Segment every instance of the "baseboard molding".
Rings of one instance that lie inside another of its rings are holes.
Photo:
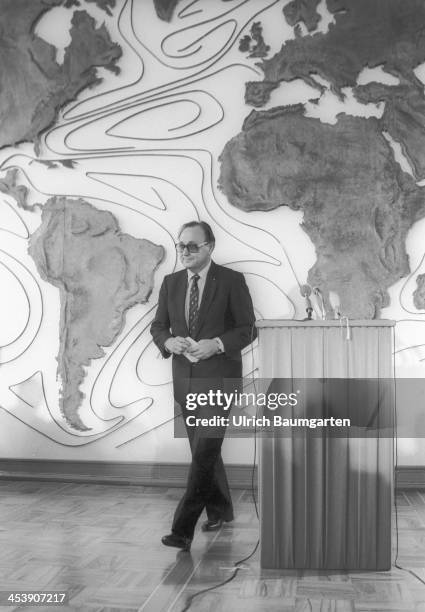
[[[398,466],[396,470],[396,488],[401,489],[425,489],[425,466]]]
[[[181,487],[185,485],[188,471],[188,463],[115,462],[93,461],[43,460],[15,459],[0,459],[0,479],[29,480],[46,480],[68,482],[78,482],[114,484],[128,484],[150,486]],[[396,471],[396,489],[425,489],[425,466],[399,466]],[[246,489],[251,487],[252,477],[252,466],[247,465],[227,464],[226,469],[230,486],[237,489]],[[254,475],[254,484],[258,480],[255,468]]]
[[[115,462],[92,461],[5,459],[0,459],[0,480],[5,479],[25,480],[30,479],[69,482],[77,482],[127,484],[150,486],[183,487],[186,482],[188,471],[188,463]],[[230,486],[237,489],[250,488],[252,479],[252,466],[244,465],[226,464],[226,471]],[[254,483],[256,483],[257,476],[255,468],[254,475]]]

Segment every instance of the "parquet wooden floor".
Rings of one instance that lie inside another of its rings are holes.
[[[258,536],[258,524],[249,491],[233,491],[236,519],[232,526],[225,526],[220,532],[207,534],[197,531],[190,555],[161,545],[159,537],[168,532],[173,511],[181,493],[180,489],[132,486],[80,484],[27,481],[0,481],[0,590],[68,590],[71,602],[66,606],[0,607],[0,611],[7,610],[114,612],[181,612],[188,596],[228,578],[233,570],[233,563],[251,553]],[[395,568],[388,572],[364,573],[260,570],[257,552],[243,567],[231,583],[193,599],[190,612],[393,612],[404,611],[425,612],[425,586],[408,573]],[[399,564],[411,568],[425,580],[425,491],[407,491],[397,493],[399,534]]]

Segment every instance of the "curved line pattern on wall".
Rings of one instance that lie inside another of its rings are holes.
[[[117,113],[121,111],[127,111],[136,107],[142,104],[152,104],[159,100],[167,99],[168,97],[190,93],[185,91],[180,94],[170,93],[174,89],[178,89],[183,86],[179,85],[164,92],[160,92],[146,96],[142,94],[128,98],[127,102],[116,108],[105,106],[106,112],[102,111],[79,117],[68,122],[49,129],[46,133],[43,138],[44,145],[54,154],[59,155],[70,155],[69,151],[80,152],[95,154],[122,151],[122,152],[134,150],[134,147],[114,147],[90,148],[72,147],[67,141],[78,131],[89,127],[109,117],[113,117]],[[194,79],[184,85],[190,85],[222,73],[226,70],[234,68],[243,68],[258,75],[258,71],[244,64],[236,63],[232,63],[203,77]],[[49,139],[57,132],[65,132],[65,136],[63,139],[64,151],[59,151],[49,144]],[[202,93],[210,97],[220,104],[216,98],[209,92],[202,91]],[[107,130],[103,130],[103,135],[107,135],[111,138],[118,138],[118,136],[107,134]],[[139,98],[129,104],[129,100],[135,97]],[[70,130],[69,126],[79,124]],[[142,138],[136,138],[136,140],[145,140]],[[88,117],[87,121],[84,120]]]
[[[9,347],[21,338],[28,326],[30,319],[30,300],[27,292],[25,288],[18,275],[8,266],[0,260],[0,265],[14,278],[21,289],[25,297],[27,309],[26,320],[21,330],[15,338],[9,342],[0,346],[0,364],[2,358],[1,351]]]
[[[194,0],[187,5],[187,6],[182,8],[177,14],[178,18],[182,19],[185,18],[198,14],[202,12],[202,9],[197,9],[191,12],[192,13],[187,13],[187,10],[199,2],[199,0]]]
[[[0,364],[7,364],[18,359],[32,346],[38,334],[42,323],[44,310],[43,299],[40,285],[35,277],[29,269],[20,261],[12,255],[0,248],[0,264],[8,270],[16,279],[24,292],[28,305],[28,314],[26,323],[20,334],[8,345],[0,347]],[[19,270],[20,275],[12,269],[15,265],[15,270]],[[9,265],[4,262],[4,258],[8,261]]]
[[[34,380],[37,376],[40,380],[40,383],[42,395],[42,403],[47,411],[52,422],[68,436],[71,436],[79,439],[84,438],[84,439],[89,438],[99,439],[99,437],[104,437],[124,425],[125,417],[118,417],[118,423],[102,433],[76,433],[69,428],[64,427],[62,423],[57,418],[49,406],[44,384],[44,377],[42,371],[36,371],[31,376],[24,380],[9,386],[9,390],[28,406],[31,408],[36,409],[37,407],[36,403],[28,401],[24,398],[22,393],[19,393],[14,389],[22,386],[29,381]],[[37,430],[46,435],[43,431]],[[33,425],[36,430],[37,428]]]
[[[15,210],[11,204],[4,199],[1,195],[2,199],[0,203],[8,207],[8,208],[13,214],[18,221],[19,226],[23,227],[23,232],[24,233],[20,234],[10,229],[5,228],[0,226],[0,231],[6,232],[16,237],[24,239],[28,239],[30,234],[27,224],[24,221],[22,217],[17,210]]]
[[[19,153],[9,156],[1,165],[2,170],[18,167],[33,190],[46,197],[61,194],[41,189],[32,179],[30,163],[45,162],[59,163],[65,159],[79,164],[74,173],[79,175],[86,191],[72,195],[73,187],[63,195],[95,201],[98,205],[138,214],[157,225],[171,251],[175,232],[170,230],[170,201],[162,186],[175,190],[185,199],[193,217],[209,219],[233,247],[237,257],[227,257],[226,263],[234,265],[265,286],[272,284],[293,317],[296,311],[294,301],[266,271],[278,269],[289,271],[296,284],[300,285],[294,265],[282,241],[274,233],[244,220],[224,207],[215,186],[215,155],[207,148],[186,146],[179,148],[142,148],[142,140],[161,144],[161,139],[176,142],[184,138],[201,136],[224,122],[226,109],[219,97],[207,90],[208,79],[225,75],[228,70],[245,70],[256,76],[261,73],[250,63],[236,62],[231,57],[228,65],[218,65],[234,47],[239,35],[250,22],[282,0],[270,0],[255,13],[254,3],[244,0],[215,17],[182,28],[164,36],[160,44],[161,55],[142,41],[135,23],[135,0],[124,0],[118,18],[118,30],[122,39],[135,54],[142,67],[140,76],[131,82],[97,93],[75,103],[63,112],[60,123],[46,132],[41,141],[44,157],[38,160]],[[20,413],[8,411],[11,416],[46,438],[65,447],[82,446],[109,437],[116,448],[121,448],[173,421],[175,416],[150,425],[142,420],[154,405],[154,390],[170,388],[170,379],[158,383],[144,379],[140,364],[152,345],[148,330],[156,304],[149,304],[149,308],[131,324],[100,365],[91,384],[88,403],[90,417],[104,423],[115,422],[109,429],[92,433],[77,433],[66,428],[49,405],[45,385],[45,373],[40,371],[42,393],[45,409],[56,430],[44,430],[25,420]],[[196,105],[197,113],[185,123],[169,127],[167,139],[117,134],[115,129],[152,108],[158,110],[173,100]],[[186,159],[199,173],[198,200],[177,181],[144,170],[144,164],[155,156],[158,165]],[[148,393],[128,401],[116,401],[114,390],[122,371],[129,372]],[[187,75],[143,88],[148,62],[155,62],[165,68]],[[127,178],[152,179],[151,189],[161,206],[133,194],[118,182]],[[204,46],[225,24],[233,24],[227,40],[206,59],[197,58]],[[86,148],[79,138],[97,129],[103,125],[102,134],[108,147]],[[205,110],[205,104],[195,100],[198,94],[217,106],[216,120],[197,128]],[[192,18],[202,14],[195,0],[179,11],[178,19]],[[168,46],[186,32],[193,32],[193,39],[175,54]],[[234,15],[238,8],[252,6],[253,12],[240,23]],[[92,195],[96,183],[107,189],[109,198]],[[112,140],[139,141],[137,146],[112,146]],[[136,158],[141,172],[135,173],[125,167]],[[174,271],[177,261],[174,249],[167,265]],[[140,208],[124,204],[122,197],[131,197]],[[171,59],[191,61],[188,66],[172,65]],[[9,386],[9,391],[19,397],[12,389],[28,381],[30,377]],[[210,24],[212,28],[198,37],[197,30]],[[254,241],[241,237],[244,231],[256,236]],[[103,170],[89,168],[95,161],[104,166]],[[126,117],[117,120],[118,113],[127,113]],[[194,89],[195,84],[202,82],[204,88]],[[125,31],[126,26],[130,31],[132,41]],[[30,408],[30,403],[21,398],[22,402]],[[191,128],[181,136],[180,130]],[[56,173],[54,167],[47,172]]]
[[[423,265],[425,261],[425,251],[418,264],[414,270],[408,275],[399,292],[399,303],[402,309],[409,314],[418,315],[423,314],[421,315],[425,316],[425,312],[421,313],[420,311],[416,310],[410,310],[404,305],[403,300],[406,287],[409,285],[414,276],[416,276],[419,271]]]
[[[154,56],[156,60],[165,66],[178,70],[183,70],[192,69],[212,61],[215,63],[234,45],[239,35],[246,25],[274,5],[281,2],[281,0],[268,0],[267,4],[257,11],[249,15],[249,18],[245,19],[243,23],[239,24],[236,19],[230,19],[225,21],[234,23],[235,27],[227,41],[218,51],[205,60],[186,66],[180,66],[172,65],[166,62],[158,55],[153,52],[139,37],[136,31],[134,31],[137,39],[141,46]],[[172,36],[176,37],[183,32],[187,32],[195,28],[209,23],[221,18],[234,12],[241,7],[249,3],[253,4],[252,0],[243,0],[235,7],[231,7],[229,10],[214,17],[186,27],[166,36],[162,40],[160,44],[160,49],[165,57],[172,58],[164,49],[165,42]],[[208,37],[209,32],[207,32],[191,43],[199,42]],[[198,52],[202,49],[202,45],[195,51]],[[195,54],[191,52],[190,56]],[[135,5],[133,3],[133,10]],[[215,31],[216,27],[212,29]]]
[[[140,93],[134,94],[124,99],[128,103],[133,97],[145,96],[150,93],[166,88],[167,92],[171,86],[180,87],[183,85],[182,81],[193,79],[193,77],[198,76],[216,64],[220,60],[222,55],[213,61],[210,65],[191,75],[180,79],[174,80],[167,84],[157,86]],[[168,65],[163,62],[159,56],[149,49],[137,35],[134,25],[134,0],[131,0],[130,11],[131,30],[134,37],[143,49],[149,53],[154,59],[165,66]],[[105,96],[107,94],[103,93],[95,94],[82,102],[78,102],[64,112],[63,117],[66,120],[74,110],[88,102]],[[252,19],[282,0],[273,0],[268,5],[263,7],[260,11],[251,16],[239,27],[239,31],[236,35],[231,46],[235,43],[240,33]],[[69,118],[80,118],[87,114],[100,112],[105,109],[110,109],[115,104],[105,104],[104,106],[100,106],[97,110],[80,114]],[[261,77],[260,71],[256,70],[251,66],[247,64],[241,64],[248,68]],[[112,89],[107,93],[113,93],[122,89],[127,88],[132,85],[125,85],[127,86]],[[192,65],[187,68],[180,68],[188,70],[197,66]],[[243,4],[250,1],[251,0],[244,0]],[[178,69],[176,66],[170,66],[174,69]],[[188,81],[192,83],[197,81]]]

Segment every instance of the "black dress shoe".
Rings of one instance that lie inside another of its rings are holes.
[[[226,522],[222,519],[218,519],[216,520],[208,520],[203,523],[201,527],[201,531],[207,532],[218,531],[222,527],[224,522]],[[225,521],[228,522],[230,521]]]
[[[189,551],[191,545],[192,539],[188,538],[174,534],[170,534],[162,537],[161,541],[164,545],[172,547],[180,548],[184,551]]]

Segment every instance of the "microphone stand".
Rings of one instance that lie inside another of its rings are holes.
[[[300,286],[300,288],[301,295],[305,298],[306,307],[306,311],[307,317],[302,320],[306,321],[311,321],[312,319],[313,308],[311,302],[310,298],[311,292],[311,287],[307,284]]]

